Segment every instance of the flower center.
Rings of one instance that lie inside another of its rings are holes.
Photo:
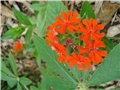
[[[77,63],[79,64],[83,64],[83,61],[78,61]]]
[[[93,31],[95,30],[91,29],[89,30],[90,34],[93,34],[95,32]]]
[[[68,38],[66,41],[66,46],[71,46],[72,45],[72,41],[71,38]]]
[[[66,20],[64,20],[65,25],[66,24],[70,24],[70,22]]]
[[[77,64],[78,63],[79,64],[83,64],[84,63],[82,58],[83,57],[79,56]]]
[[[93,47],[95,48],[90,48],[89,50],[90,52],[93,51],[97,50],[99,48]]]

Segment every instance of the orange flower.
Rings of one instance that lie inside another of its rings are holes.
[[[92,42],[87,43],[85,47],[83,48],[79,46],[78,47],[79,52],[80,50],[80,54],[83,54],[88,53],[88,56],[91,61],[95,64],[97,64],[101,62],[102,62],[103,58],[102,57],[107,55],[107,51],[105,50],[99,50],[99,48],[104,48],[105,46],[104,42],[100,41],[98,42],[94,42],[90,41]]]
[[[97,41],[100,39],[105,35],[104,33],[101,33],[97,31],[103,30],[104,29],[104,25],[103,24],[98,24],[98,21],[97,20],[91,18],[89,21],[85,19],[82,21],[83,22],[83,24],[81,23],[79,24],[79,29],[77,29],[77,31],[78,33],[81,33],[82,31],[83,35],[80,38],[81,40],[84,40],[85,42],[87,42],[92,39],[96,41]],[[85,24],[83,25],[83,24]],[[84,25],[85,25],[85,26]]]
[[[90,69],[92,68],[91,64],[92,62],[96,64],[102,62],[102,57],[107,55],[107,51],[103,50],[100,50],[101,47],[105,48],[104,42],[101,41],[101,39],[104,35],[104,33],[100,33],[100,29],[101,31],[104,27],[104,25],[102,24],[98,24],[97,20],[93,19],[89,19],[91,20],[89,21],[85,19],[82,21],[83,23],[84,24],[80,23],[80,18],[77,18],[78,14],[77,12],[73,12],[69,10],[68,13],[63,12],[61,13],[63,18],[62,18],[59,16],[56,17],[56,19],[57,21],[52,24],[49,26],[48,26],[46,34],[47,35],[46,40],[49,46],[51,46],[52,50],[54,50],[57,52],[58,56],[58,62],[64,62],[68,64],[69,62],[70,67],[76,66],[78,70],[82,69],[80,70],[86,71],[86,68]],[[77,44],[81,44],[80,43],[79,39],[84,41],[85,43],[85,47],[77,46]],[[82,33],[82,36],[79,37],[80,33]],[[63,35],[60,34],[65,34],[65,36]],[[74,33],[71,35],[69,34]],[[73,31],[75,30],[76,32]],[[79,54],[76,53],[78,52]],[[74,41],[75,39],[75,43]]]
[[[47,37],[46,40],[46,41],[50,43],[57,42],[58,42],[57,37],[56,39],[56,34],[55,36],[53,32],[46,32]]]
[[[65,34],[65,33],[68,27],[69,32],[71,32],[71,33],[78,28],[77,27],[77,26],[74,25],[77,24],[81,21],[79,20],[81,19],[77,18],[78,14],[77,12],[74,12],[72,16],[72,11],[69,10],[67,15],[65,12],[62,12],[63,20],[59,17],[61,16],[57,16],[56,19],[57,20],[56,24],[58,24],[57,27],[60,27],[58,29],[61,34]]]
[[[92,66],[91,65],[89,58],[83,56],[79,54],[80,55],[76,55],[76,54],[77,53],[73,52],[71,57],[69,57],[70,67],[72,67],[77,64],[77,68],[78,70],[83,69],[81,70],[86,71],[86,68],[91,69]]]
[[[68,58],[68,54],[64,46],[63,45],[54,43],[53,45],[58,54],[59,58],[58,57],[58,62],[64,62],[68,63],[67,56]]]
[[[46,32],[47,38],[46,36],[46,40],[49,44],[49,46],[53,46],[52,43],[58,43],[58,37],[57,39],[58,32],[56,30],[55,23],[53,23],[50,27],[49,25],[47,29],[49,30]]]
[[[20,41],[16,41],[18,42],[15,42],[14,47],[14,49],[18,52],[22,51],[23,47]]]

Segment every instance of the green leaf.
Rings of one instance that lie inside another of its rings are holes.
[[[10,52],[9,55],[9,61],[12,69],[15,75],[18,76],[17,71],[17,67],[13,56]]]
[[[48,25],[53,24],[51,23],[55,22],[56,15],[57,16],[61,14],[61,12],[66,11],[67,11],[67,9],[61,1],[51,1],[53,2],[49,1],[48,2],[48,3],[44,5],[44,8],[43,6],[39,12],[37,19],[37,31],[38,35],[42,37],[43,36],[45,36],[45,33]]]
[[[12,73],[11,72],[6,66],[4,62],[2,61],[1,67],[1,71],[12,77],[17,77]]]
[[[50,86],[46,83],[48,82],[44,77],[41,82],[41,90],[50,90]]]
[[[38,89],[41,90],[43,90],[41,88],[42,86],[40,82],[38,82],[37,85],[38,85]]]
[[[52,76],[47,79],[49,81],[48,84],[52,86],[55,90],[74,90],[77,86],[77,84],[74,84],[66,80],[64,80],[56,76]]]
[[[36,58],[36,60],[38,67],[41,67],[41,57],[36,49],[34,51],[34,55]]]
[[[1,72],[1,80],[6,81],[7,81],[7,79],[11,76],[9,76],[3,72]]]
[[[47,74],[46,73],[50,75],[59,75],[57,73],[52,70],[54,69],[50,69],[52,68],[47,65],[46,68],[41,67],[40,70],[40,71],[42,74],[43,75]]]
[[[17,84],[17,90],[22,90],[22,88],[19,82]]]
[[[9,78],[7,81],[8,84],[11,88],[16,85],[17,82],[15,78]]]
[[[33,52],[35,47],[34,43],[29,43],[31,44],[25,44],[24,46],[24,50],[28,52]]]
[[[118,45],[113,48],[113,50],[111,50],[111,52],[106,56],[104,60],[100,66],[95,72],[92,77],[88,82],[87,85],[90,86],[98,85],[104,83],[114,80],[119,79],[120,77],[120,42]]]
[[[27,32],[25,36],[25,40],[28,45],[30,42],[30,41],[32,34],[33,29],[32,26],[29,26]]]
[[[8,39],[13,38],[16,32],[15,30],[9,30],[6,32],[5,33],[2,37],[1,39]]]
[[[26,86],[32,83],[33,82],[29,79],[25,77],[21,77],[20,79],[20,83]]]
[[[13,28],[9,27],[9,30],[6,32],[5,33],[2,37],[1,39],[9,39],[14,38],[14,39],[21,35],[22,33],[25,29],[23,26],[19,26],[15,28]]]
[[[32,25],[36,25],[37,20],[34,18],[28,17],[29,20]]]
[[[89,76],[89,72],[91,71],[88,70],[85,72],[81,70],[77,70],[76,67],[72,67],[74,68],[70,68],[71,71],[73,75],[78,82],[81,82],[81,80],[84,82],[88,81]]]
[[[41,67],[41,57],[40,56],[36,56],[38,57],[36,58],[38,67]]]
[[[50,75],[46,73],[43,77],[44,81],[44,85],[45,84],[50,87],[52,86],[54,90],[74,90],[77,86],[77,84],[72,83],[67,80],[65,80],[57,76],[56,76],[51,75],[50,77]],[[44,86],[42,86],[42,90],[45,90]],[[42,83],[43,83],[43,82],[42,81]]]
[[[64,70],[66,72],[76,81],[77,81],[73,75],[74,75],[72,71],[71,73],[69,70],[68,71],[69,65],[64,63],[60,63],[60,65]]]
[[[33,4],[30,6],[33,10],[40,11],[41,9],[42,8],[46,5],[44,4],[36,3],[34,4]]]
[[[72,67],[74,68],[70,68],[71,71],[74,76],[77,80],[79,83],[81,76],[80,78],[81,74],[80,76],[80,70],[77,70],[76,67]]]
[[[109,52],[113,49],[115,45],[106,37],[103,37],[102,39],[104,42],[106,46],[106,50]]]
[[[30,86],[30,90],[38,90],[38,88],[34,86]]]
[[[20,23],[27,25],[31,25],[31,24],[28,18],[26,18],[28,17],[24,15],[19,11],[14,8],[12,9],[13,11],[15,16]]]
[[[91,18],[95,18],[95,15],[93,10],[92,7],[88,1],[84,1],[84,2],[81,9],[80,14],[81,20],[86,18],[90,19]]]
[[[4,81],[7,81],[8,84],[11,88],[16,85],[17,81],[16,78],[14,78],[10,76],[9,76],[3,72],[1,74],[2,77],[0,78]]]
[[[87,72],[81,71],[83,81],[85,82],[89,80],[90,78],[90,70],[85,71]]]
[[[38,51],[42,59],[46,61],[49,66],[56,72],[64,77],[68,80],[76,84],[77,82],[67,73],[57,61],[58,55],[57,57],[57,53],[50,48],[47,44],[45,40],[39,37],[34,35],[33,37],[35,46],[36,46],[36,48]]]

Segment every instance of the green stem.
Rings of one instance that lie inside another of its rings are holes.
[[[81,81],[78,85],[78,87],[79,89],[77,90],[88,90],[88,87],[86,87],[85,83],[81,83]]]
[[[23,85],[26,90],[30,90],[24,85]]]
[[[26,90],[29,90],[27,87],[20,82],[21,86],[22,84]]]
[[[111,39],[120,40],[120,37],[108,37],[106,38]]]

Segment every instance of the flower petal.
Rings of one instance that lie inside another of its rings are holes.
[[[88,20],[85,19],[82,21],[84,25],[88,28],[89,28],[89,24]]]
[[[94,62],[95,61],[95,57],[93,52],[90,52],[88,56],[91,61]]]
[[[95,59],[94,64],[98,64],[103,61],[103,59],[99,54],[95,53],[94,56],[95,54]]]
[[[77,69],[79,70],[82,69],[85,73],[86,69],[85,66],[82,64],[78,64]]]
[[[83,36],[80,36],[80,40],[82,40],[86,43],[89,42],[90,36],[90,34],[87,34]]]
[[[98,22],[97,20],[93,20],[93,27],[97,26]]]
[[[88,50],[79,46],[77,48],[80,52],[80,54],[84,54],[88,52]]]
[[[76,26],[70,25],[68,27],[69,32],[71,33],[78,28],[74,27]]]
[[[66,25],[62,25],[60,29],[59,30],[59,31],[61,34],[65,34],[66,30]]]
[[[101,50],[103,51],[98,51],[97,53],[102,56],[106,56],[107,55],[107,51],[105,50]]]
[[[56,20],[60,23],[63,23],[63,19],[62,21],[61,18],[58,16],[56,16]]]
[[[62,12],[62,15],[64,20],[68,20],[67,14],[64,12]]]
[[[70,10],[68,10],[68,18],[69,20],[72,13],[72,11]]]
[[[103,47],[105,47],[105,45],[103,41],[98,41],[100,42],[95,42],[95,46],[98,48]]]
[[[98,32],[98,30],[103,30],[104,29],[104,25],[102,24],[97,25],[95,28]]]

